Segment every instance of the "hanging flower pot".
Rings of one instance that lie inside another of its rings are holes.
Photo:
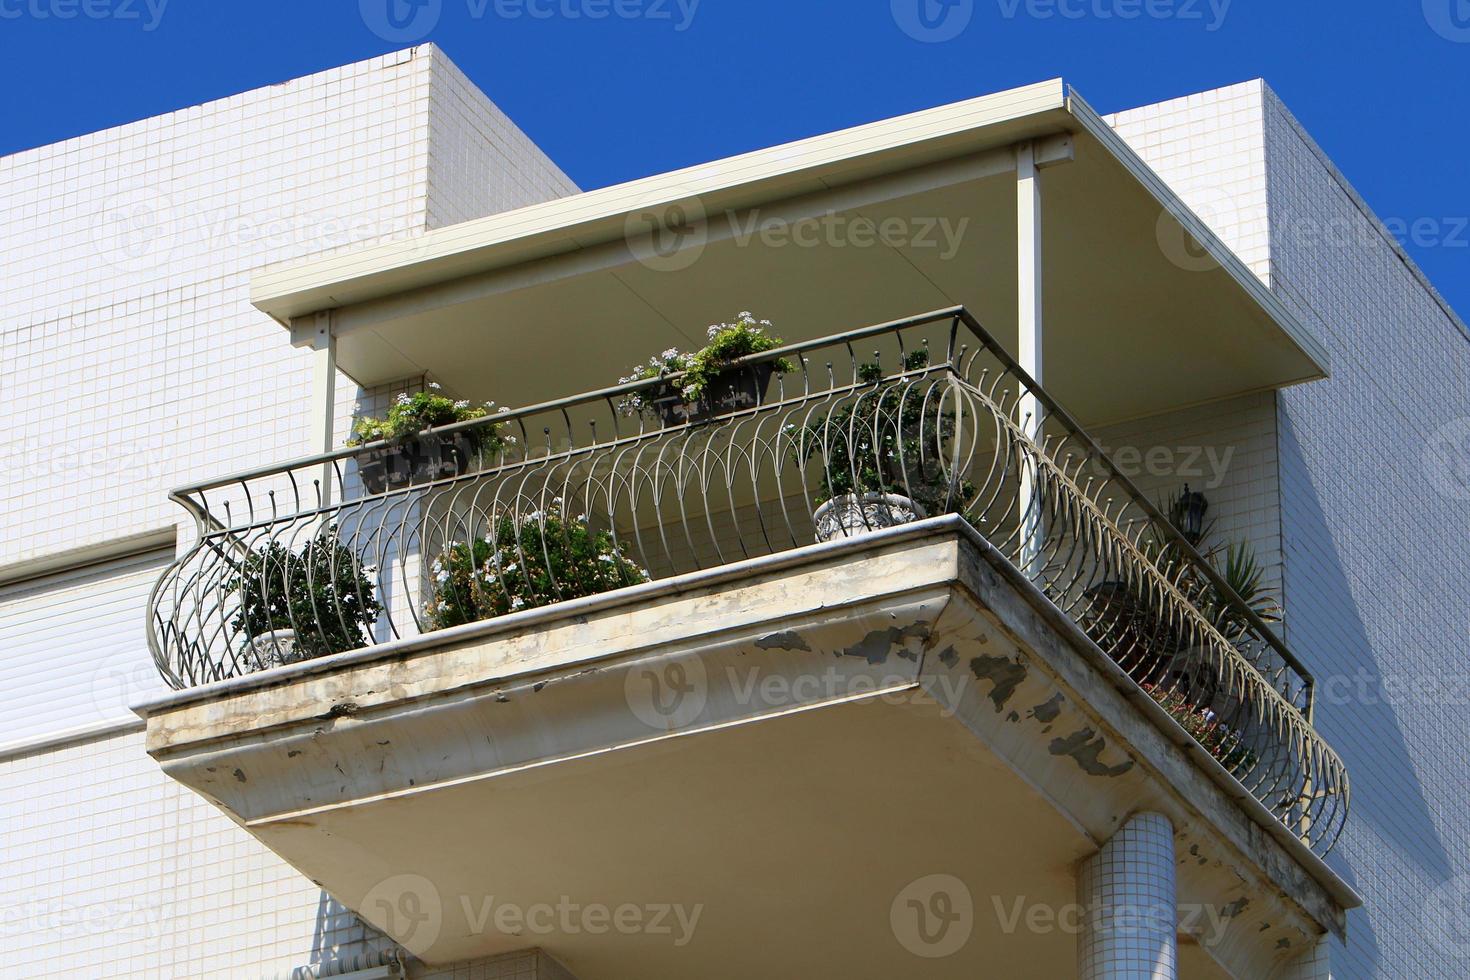
[[[709,382],[704,397],[694,402],[688,401],[683,391],[667,381],[656,388],[650,401],[665,427],[692,424],[755,407],[763,403],[774,372],[773,364],[765,363],[748,367],[728,370],[719,374]]]
[[[758,320],[750,313],[740,313],[734,323],[712,325],[708,331],[709,344],[695,353],[684,353],[671,348],[635,367],[630,375],[619,379],[622,384],[660,379],[658,384],[624,395],[617,404],[621,413],[631,416],[656,417],[665,428],[694,424],[763,405],[773,374],[794,371],[794,365],[784,357],[733,368],[732,362],[779,348],[783,341],[764,332],[770,321]]]
[[[468,401],[456,401],[438,393],[439,386],[431,382],[425,390],[412,395],[400,395],[384,418],[362,417],[355,425],[349,446],[368,445],[356,455],[358,474],[368,494],[373,495],[461,476],[470,471],[484,453],[497,453],[513,440],[501,435],[501,425],[491,423],[451,433],[433,431],[453,424],[489,418],[494,403],[472,407]]]
[[[357,455],[359,477],[368,493],[375,495],[402,488],[460,476],[469,472],[478,453],[477,440],[469,433],[438,434],[427,432],[405,437]]]

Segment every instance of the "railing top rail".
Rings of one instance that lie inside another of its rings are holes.
[[[963,317],[963,322],[977,330],[977,340],[994,344],[974,319],[966,314],[963,306],[956,306],[796,343],[738,359],[729,365],[736,368],[772,361],[785,357],[799,357],[806,352],[846,344],[911,328]],[[671,374],[664,378],[654,378],[617,385],[505,411],[483,418],[437,427],[432,431],[448,434],[505,423],[584,405],[613,400],[657,387],[682,376]],[[285,462],[265,465],[204,482],[175,488],[169,495],[176,499],[291,471],[319,466],[354,457],[363,452],[387,444],[379,441],[301,457]]]

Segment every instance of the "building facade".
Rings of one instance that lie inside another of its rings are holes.
[[[1451,688],[1469,590],[1455,550],[1470,504],[1463,465],[1470,357],[1466,329],[1269,88],[1259,81],[1099,119],[1061,84],[1040,86],[584,195],[431,45],[0,160],[2,389],[17,410],[0,510],[0,668],[13,695],[0,710],[0,893],[16,976],[455,976],[986,975],[1327,976],[1457,976],[1470,954],[1453,924],[1464,884],[1454,733],[1468,724]],[[361,567],[382,610],[348,647],[307,663],[257,645],[221,572],[270,542],[306,555],[325,527]],[[695,425],[618,411],[600,391],[651,351],[700,345],[704,326],[750,307],[797,347],[740,423]],[[540,596],[505,617],[434,630],[455,543],[503,544],[581,506],[626,590]],[[823,498],[842,498],[841,467],[861,456],[852,418],[926,451],[901,406],[862,416],[869,344],[885,390],[909,392],[939,431],[945,502],[918,522],[812,544]],[[433,383],[464,399],[543,407],[506,413],[499,460],[375,489],[343,445],[354,423]],[[1207,508],[1197,550],[1249,547],[1265,623],[1181,574],[1172,532],[1147,529],[1189,486]],[[1136,608],[1117,624],[1116,588],[1142,580],[1172,609],[1168,658],[1141,653]],[[1139,904],[1170,919],[1166,929],[1122,928],[1091,913]]]

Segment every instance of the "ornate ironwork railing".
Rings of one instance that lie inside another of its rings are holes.
[[[171,686],[180,688],[804,545],[925,516],[959,513],[1027,576],[1279,819],[1322,852],[1331,847],[1345,821],[1349,783],[1341,761],[1312,728],[1313,679],[1270,629],[1075,423],[964,309],[950,309],[787,347],[738,361],[711,391],[711,405],[685,406],[665,378],[624,385],[435,430],[409,443],[345,449],[178,490],[170,496],[194,515],[198,540],[164,574],[153,593],[148,634],[158,667]]]

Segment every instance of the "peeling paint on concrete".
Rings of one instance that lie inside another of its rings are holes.
[[[859,642],[841,651],[839,656],[863,657],[870,665],[876,666],[886,662],[890,654],[895,653],[904,659],[915,660],[917,655],[902,645],[907,638],[926,640],[931,636],[929,624],[920,622],[906,627],[891,627],[870,632]]]
[[[236,768],[233,772],[234,777],[238,782],[243,783],[247,782],[247,778],[242,769]]]
[[[1250,899],[1247,897],[1243,897],[1222,907],[1221,914],[1226,918],[1234,918],[1243,912],[1250,904]]]
[[[958,654],[953,646],[948,646],[937,655],[939,660],[945,667],[953,667],[958,661]]]
[[[803,638],[796,632],[787,630],[768,634],[759,638],[755,644],[757,648],[766,650],[775,649],[786,651],[794,651],[811,652],[811,648]]]
[[[997,713],[1002,711],[1019,686],[1028,677],[1026,668],[1003,657],[993,657],[987,656],[974,658],[970,662],[970,668],[977,680],[990,681],[993,686],[989,696],[995,706]]]
[[[1050,699],[1033,707],[1029,712],[1030,716],[1043,723],[1050,723],[1056,720],[1064,703],[1064,697],[1062,693],[1058,692]]]
[[[1083,771],[1091,775],[1113,778],[1129,772],[1134,767],[1134,761],[1130,759],[1116,766],[1108,766],[1100,761],[1100,757],[1106,746],[1105,741],[1090,728],[1084,728],[1069,736],[1053,740],[1048,749],[1053,756],[1070,756]]]
[[[333,705],[326,714],[319,716],[320,720],[333,720],[344,717],[350,717],[358,713],[359,707],[355,702],[345,701]]]

